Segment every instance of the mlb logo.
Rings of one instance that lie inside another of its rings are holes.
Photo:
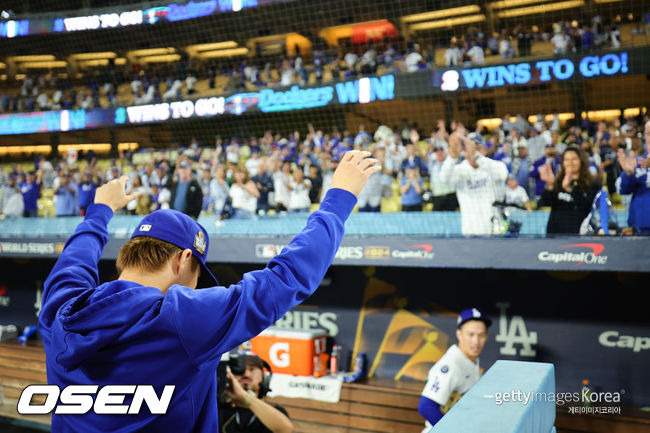
[[[147,224],[143,224],[139,227],[139,231],[144,232],[149,232],[151,228],[151,225]]]

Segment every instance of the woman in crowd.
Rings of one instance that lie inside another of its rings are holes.
[[[278,211],[285,211],[288,209],[290,197],[290,192],[287,186],[291,179],[291,163],[288,161],[283,161],[280,170],[277,170],[277,165],[273,174],[275,197],[276,207]]]
[[[556,177],[548,164],[546,164],[540,168],[540,177],[546,184],[539,206],[551,206],[551,211],[547,226],[547,235],[568,234],[579,234],[580,226],[591,210],[595,196],[602,186],[590,172],[588,156],[584,151],[577,147],[571,146],[564,151],[561,157],[562,161],[560,169]]]
[[[225,203],[229,196],[229,187],[226,181],[225,167],[221,164],[215,168],[215,177],[211,180],[209,188],[210,205],[213,206],[215,215],[219,215],[223,212]]]
[[[131,186],[127,189],[127,194],[139,193],[138,198],[133,200],[127,204],[126,209],[129,214],[134,215],[145,215],[149,213],[150,197],[150,190],[142,184],[142,181],[140,175],[134,175]]]
[[[305,178],[302,168],[298,167],[293,171],[293,177],[288,181],[286,186],[290,193],[288,208],[289,213],[309,212],[311,203],[309,192],[312,186],[311,181]]]
[[[254,183],[249,179],[248,170],[244,167],[237,167],[234,171],[234,182],[231,186],[229,192],[229,196],[232,202],[233,214],[232,218],[247,219],[251,218],[255,213],[257,205],[257,199],[260,195]]]

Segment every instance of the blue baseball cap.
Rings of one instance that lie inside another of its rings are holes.
[[[202,271],[206,273],[216,285],[220,284],[206,265],[206,260],[209,244],[209,236],[204,227],[187,215],[179,211],[168,209],[161,209],[153,212],[143,218],[136,229],[131,236],[131,239],[138,236],[146,236],[158,239],[172,244],[182,249],[190,249],[193,255],[198,259],[201,264]]]
[[[471,320],[476,320],[483,321],[487,329],[491,325],[492,321],[479,310],[476,308],[467,308],[469,309],[462,310],[459,315],[457,319],[457,328],[459,329],[465,323]]]

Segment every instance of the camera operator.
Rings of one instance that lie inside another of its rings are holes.
[[[267,403],[262,399],[268,391],[268,381],[264,381],[264,363],[258,356],[246,355],[246,367],[241,375],[235,375],[228,369],[226,373],[228,385],[224,392],[226,399],[229,403],[219,405],[218,411],[219,415],[219,433],[260,433],[264,432],[283,433],[293,432],[293,425],[287,414],[286,410],[280,406]]]

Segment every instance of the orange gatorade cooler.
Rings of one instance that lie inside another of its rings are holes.
[[[269,363],[274,373],[278,373],[305,376],[320,375],[321,371],[315,371],[314,358],[318,359],[319,355],[325,353],[326,347],[326,332],[321,330],[297,330],[274,327],[270,327],[254,338],[250,340],[251,350]]]

